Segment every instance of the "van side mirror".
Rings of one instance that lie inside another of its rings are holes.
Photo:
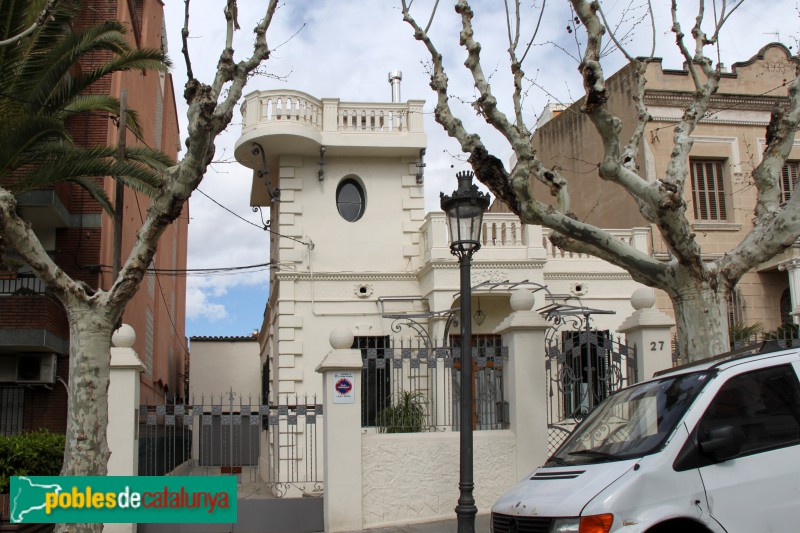
[[[741,450],[741,443],[734,427],[730,425],[725,425],[711,429],[706,436],[700,439],[698,443],[701,453],[717,461],[723,461],[734,458],[740,454]]]

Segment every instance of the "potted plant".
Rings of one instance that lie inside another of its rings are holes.
[[[419,392],[402,391],[395,401],[384,409],[378,415],[378,424],[380,433],[410,433],[421,432],[425,430],[426,422],[424,399],[423,395]]]
[[[0,280],[12,280],[17,279],[17,275],[19,270],[23,265],[23,263],[17,260],[9,258],[4,258],[0,263]]]

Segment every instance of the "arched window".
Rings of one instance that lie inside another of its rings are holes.
[[[781,324],[793,324],[793,319],[791,314],[792,310],[791,294],[789,289],[787,289],[781,294],[780,304]]]
[[[346,220],[350,222],[355,222],[361,218],[365,209],[365,196],[363,188],[359,182],[352,178],[346,178],[338,185],[336,194],[337,208],[340,215]]]

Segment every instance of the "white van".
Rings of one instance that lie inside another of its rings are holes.
[[[800,524],[800,348],[773,353],[721,359],[680,368],[615,393],[593,410],[546,463],[500,498],[492,508],[492,533],[709,533],[734,533],[799,532]]]

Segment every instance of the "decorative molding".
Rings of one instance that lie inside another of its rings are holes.
[[[354,281],[358,282],[367,281],[417,281],[418,278],[416,273],[378,273],[356,272],[328,273],[315,273],[313,274],[305,272],[277,272],[275,278],[279,281],[318,281]]]
[[[702,119],[699,123],[708,124],[734,125],[743,126],[765,126],[770,123],[767,121],[756,121],[734,120],[711,119],[707,119]],[[679,119],[678,118],[662,116],[651,116],[651,122],[666,122],[677,123]]]
[[[736,232],[741,231],[743,224],[726,222],[706,222],[700,221],[692,223],[692,229],[697,232],[712,232],[716,231],[723,232]]]
[[[777,103],[783,103],[787,101],[786,97],[778,96],[774,97],[762,96],[726,95],[728,94],[718,94],[711,97],[708,113],[712,114],[719,111],[731,109],[753,111],[771,111]],[[694,96],[691,92],[675,91],[647,91],[643,99],[646,106],[659,105],[675,108],[685,108],[694,101]]]
[[[538,270],[543,269],[546,265],[547,261],[543,260],[529,260],[525,261],[492,262],[480,263],[473,262],[471,266],[471,270],[482,270],[497,269],[518,270],[525,269]],[[458,263],[454,261],[440,261],[432,260],[427,263],[425,271],[433,269],[459,269]]]
[[[471,278],[474,283],[479,284],[485,282],[502,282],[510,278],[505,270],[497,269],[473,269],[471,272]]]
[[[632,280],[632,277],[627,272],[615,273],[587,273],[557,272],[544,272],[544,280],[556,281],[597,280]]]

